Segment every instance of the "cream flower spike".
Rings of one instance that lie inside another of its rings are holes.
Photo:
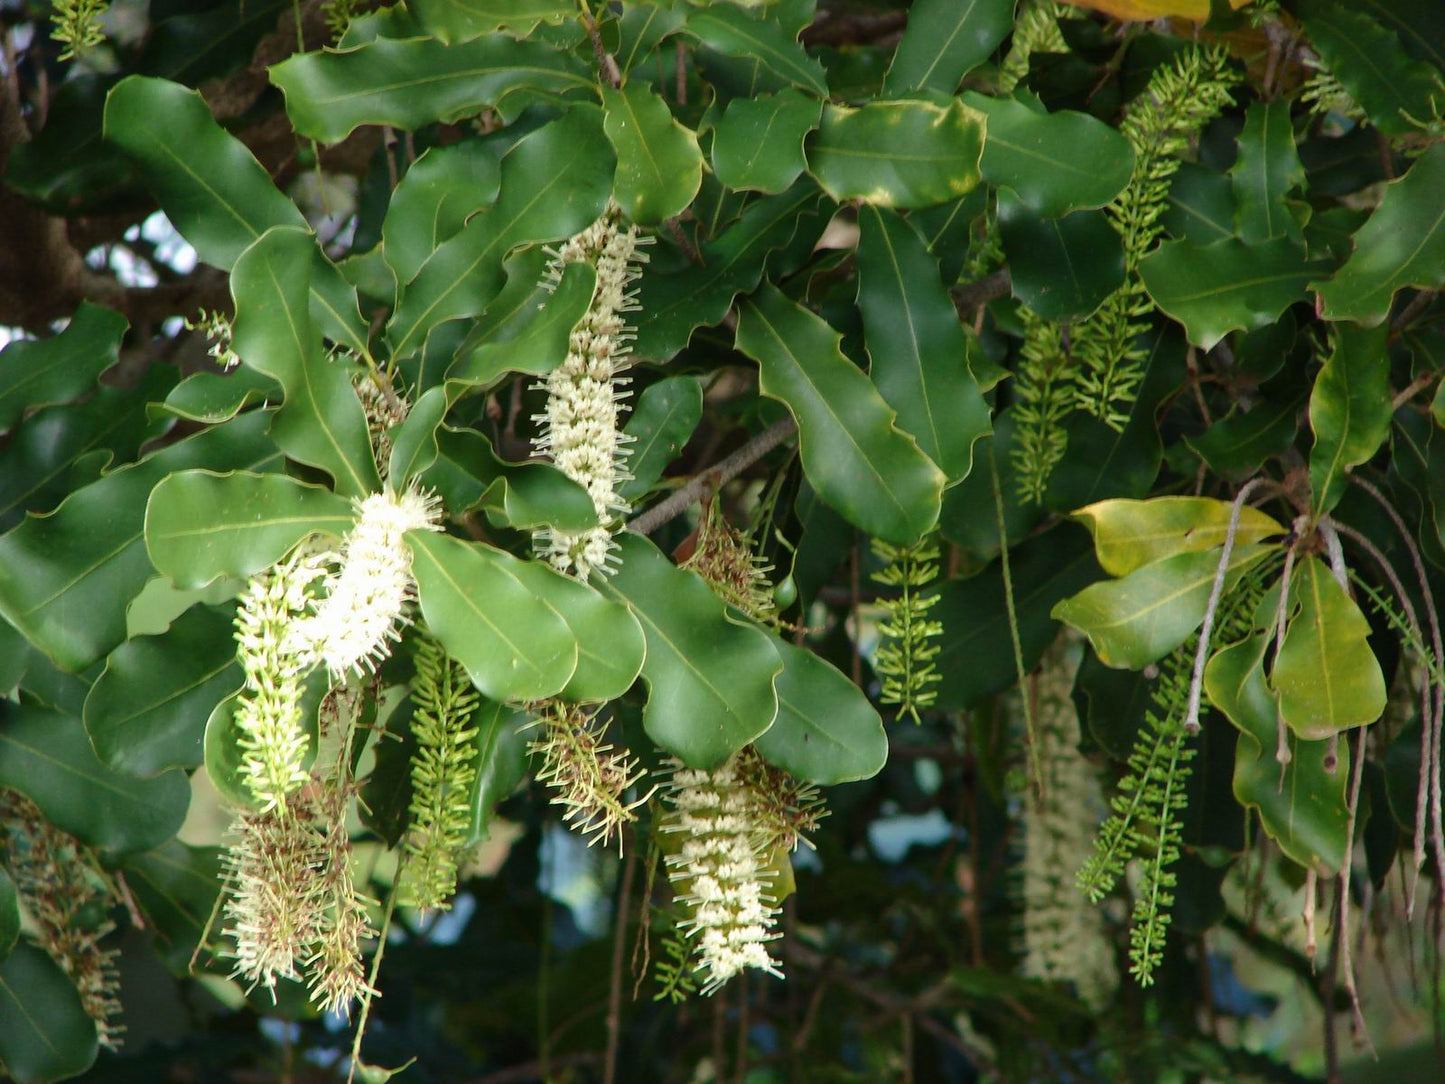
[[[540,387],[549,392],[546,413],[534,416],[543,428],[533,442],[538,453],[549,453],[558,469],[588,490],[601,524],[576,533],[545,528],[534,534],[535,550],[559,570],[585,581],[596,571],[606,575],[616,547],[612,537],[629,507],[617,492],[620,484],[630,477],[624,465],[629,438],[620,431],[619,421],[627,380],[619,375],[626,368],[634,334],[622,315],[638,308],[631,285],[641,273],[636,266],[647,258],[637,250],[652,239],[639,235],[636,226],[623,224],[619,209],[610,206],[603,216],[556,251],[544,280],[554,286],[568,263],[586,261],[596,264],[596,287],[588,311],[571,333],[568,356]]]
[[[411,553],[403,537],[410,530],[439,530],[440,504],[436,496],[412,489],[399,494],[388,490],[357,501],[358,521],[343,543],[339,567],[326,579],[327,596],[318,606],[306,629],[317,655],[336,681],[371,670],[390,654],[391,644],[401,639],[401,630],[409,621],[406,611],[415,594]]]

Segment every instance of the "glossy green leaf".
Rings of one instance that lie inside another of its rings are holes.
[[[1096,583],[1054,607],[1052,616],[1085,633],[1105,665],[1139,670],[1185,642],[1202,622],[1221,554],[1217,550],[1178,553],[1142,567],[1121,578]],[[1271,553],[1275,547],[1254,544],[1236,546],[1232,552],[1225,589],[1237,581],[1241,574]]]
[[[1140,272],[1150,296],[1159,308],[1185,326],[1190,342],[1206,350],[1211,349],[1232,330],[1261,328],[1274,322],[1289,305],[1305,299],[1306,285],[1320,274],[1322,264],[1308,260],[1303,246],[1284,237],[1251,245],[1236,238],[1199,247],[1187,241],[1165,242],[1141,261]]]
[[[965,75],[988,58],[1012,30],[1016,0],[915,0],[908,12],[906,28],[883,82],[883,93],[894,97],[920,90],[930,90],[952,95]]]
[[[726,56],[739,57],[756,64],[781,83],[801,87],[821,97],[829,92],[821,63],[808,55],[793,35],[774,19],[755,16],[732,3],[714,3],[688,11],[685,32],[708,48]]]
[[[114,82],[114,76],[84,73],[73,65],[59,85],[52,84],[40,130],[12,147],[4,173],[6,187],[58,216],[113,209],[116,202],[138,193],[139,186],[136,166],[119,148],[107,145],[101,132],[105,97]]]
[[[783,665],[769,637],[757,628],[732,621],[721,600],[696,573],[675,567],[647,538],[625,532],[619,536],[621,568],[600,586],[604,593],[627,602],[643,627],[647,647],[641,676],[650,691],[642,719],[647,735],[659,746],[693,768],[715,768],[771,727],[779,709],[773,681]]]
[[[875,101],[858,108],[830,104],[825,106],[820,126],[808,139],[806,149],[809,171],[828,194],[837,199],[857,199],[867,203],[900,208],[924,207],[957,199],[978,184],[986,118],[956,98],[946,106],[919,100]]]
[[[269,431],[272,438],[293,460],[323,469],[335,479],[337,492],[358,498],[380,489],[364,412],[346,372],[324,355],[320,331],[313,326],[308,312],[307,299],[313,248],[312,237],[300,230],[279,227],[264,234],[237,260],[230,281],[236,308],[232,347],[248,366],[280,383],[286,398]]]
[[[1267,459],[1284,453],[1293,443],[1298,430],[1298,417],[1304,402],[1303,394],[1287,398],[1256,403],[1247,413],[1236,409],[1198,436],[1185,436],[1185,443],[1202,458],[1211,470],[1233,481],[1243,481],[1255,474]]]
[[[840,352],[840,337],[826,322],[767,285],[742,303],[737,331],[737,348],[760,363],[760,392],[785,403],[798,421],[803,468],[822,499],[864,531],[900,544],[913,542],[937,522],[945,476],[919,449],[917,443],[894,426],[894,414],[865,375]]]
[[[1000,191],[997,203],[1000,236],[1009,268],[1012,293],[1038,315],[1058,322],[1071,322],[1089,315],[1124,283],[1125,267],[1122,240],[1103,211],[1082,211],[1057,219],[1040,218],[1028,210],[1015,196]]]
[[[569,238],[599,217],[610,194],[614,155],[602,129],[600,111],[592,107],[573,107],[558,119],[520,140],[501,161],[501,193],[496,203],[474,216],[460,232],[436,249],[407,288],[387,328],[396,358],[420,348],[430,330],[444,321],[479,314],[504,286],[503,259],[516,245]]]
[[[1445,144],[1437,143],[1426,149],[1402,178],[1387,185],[1376,209],[1354,236],[1354,253],[1330,280],[1312,283],[1310,289],[1317,291],[1327,320],[1353,320],[1374,326],[1386,318],[1396,291],[1408,286],[1434,290],[1445,286],[1445,176]]]
[[[483,434],[471,429],[456,430],[444,426],[437,431],[438,459],[422,474],[422,485],[437,491],[448,511],[456,515],[480,506],[494,523],[524,529],[548,524],[566,530],[581,530],[597,525],[596,509],[585,489],[551,465],[537,460],[511,464],[499,458]]]
[[[16,339],[0,350],[0,432],[11,428],[27,409],[72,400],[94,388],[98,376],[118,360],[121,339],[129,324],[124,317],[107,309],[83,301],[64,331],[52,338],[40,340]]]
[[[153,574],[143,538],[145,499],[157,482],[172,472],[193,467],[209,469],[276,469],[281,456],[263,434],[270,418],[255,412],[160,450],[135,465],[117,470],[71,495],[50,517],[30,519],[0,538],[0,613],[63,669],[78,672],[101,658],[126,638],[126,607]]]
[[[110,856],[151,849],[175,835],[185,817],[191,794],[185,774],[175,770],[145,780],[116,772],[99,762],[80,720],[31,706],[0,705],[0,786],[13,788],[31,799],[51,823]]]
[[[210,424],[228,421],[246,407],[258,402],[281,400],[281,390],[274,380],[246,366],[237,366],[228,373],[204,372],[193,373],[175,386],[158,408],[185,419]]]
[[[1257,811],[1265,830],[1286,855],[1301,865],[1329,876],[1339,871],[1345,853],[1349,814],[1346,800],[1349,754],[1348,743],[1339,746],[1339,761],[1331,773],[1324,769],[1330,746],[1326,742],[1302,741],[1292,733],[1289,737],[1291,760],[1282,768],[1275,757],[1277,706],[1264,678],[1264,656],[1270,640],[1266,634],[1258,634],[1214,653],[1205,669],[1204,686],[1209,699],[1240,730],[1233,779],[1233,794],[1242,804]]]
[[[1270,673],[1270,684],[1278,696],[1280,714],[1294,733],[1305,740],[1320,740],[1349,728],[1373,723],[1385,711],[1386,688],[1380,664],[1366,641],[1371,629],[1358,605],[1348,597],[1323,562],[1312,554],[1295,564],[1290,583],[1291,601],[1300,608],[1289,624]]]
[[[175,839],[154,850],[130,856],[124,863],[126,882],[149,927],[156,932],[156,950],[173,974],[186,974],[195,948],[205,934],[222,882],[222,850],[218,847],[191,847]],[[218,939],[219,932],[213,924],[211,931],[212,942]]]
[[[1335,77],[1381,132],[1396,137],[1417,130],[1412,122],[1423,123],[1433,115],[1432,102],[1439,99],[1438,75],[1429,65],[1402,54],[1400,39],[1364,12],[1334,0],[1309,0],[1301,6],[1301,17],[1311,45],[1319,54],[1325,69]]]
[[[1370,330],[1342,324],[1333,327],[1333,347],[1315,381],[1309,403],[1309,420],[1316,439],[1310,453],[1311,512],[1316,516],[1328,513],[1341,498],[1348,483],[1348,471],[1372,458],[1388,436],[1392,411],[1389,358],[1386,351],[1388,328],[1384,323]]]
[[[1257,102],[1250,106],[1239,141],[1238,157],[1230,173],[1236,207],[1237,235],[1248,245],[1282,237],[1299,240],[1302,232],[1285,203],[1285,195],[1305,183],[1305,170],[1297,152],[1290,117],[1290,103],[1283,98],[1270,102]]]
[[[388,470],[388,485],[399,491],[413,478],[427,470],[436,460],[438,453],[436,433],[446,414],[449,405],[446,390],[441,387],[432,387],[415,400],[403,421],[392,433],[392,446]]]
[[[653,51],[663,39],[677,33],[686,23],[685,8],[674,9],[658,4],[625,5],[618,27],[619,42],[615,57],[620,73],[626,78],[637,65],[650,58]]]
[[[696,377],[688,375],[665,378],[647,387],[639,397],[624,428],[625,435],[631,439],[627,467],[631,476],[619,486],[618,493],[623,500],[632,501],[644,495],[661,476],[667,465],[676,458],[698,425],[703,412],[703,395],[700,383]]]
[[[6,869],[0,868],[0,964],[4,961],[16,944],[21,924],[17,890]]]
[[[300,540],[315,532],[344,537],[356,520],[350,502],[318,486],[306,484],[285,475],[236,472],[221,474],[204,470],[186,470],[169,475],[152,490],[145,512],[146,549],[155,568],[181,588],[199,588],[219,577],[248,577],[275,564]]]
[[[605,85],[600,90],[605,111],[604,130],[618,158],[612,197],[632,221],[644,225],[655,225],[682,212],[692,201],[701,183],[703,161],[695,132],[679,124],[662,98],[644,82],[631,81],[618,91]]]
[[[949,482],[959,482],[972,468],[974,443],[990,429],[990,411],[968,366],[965,332],[926,244],[912,226],[892,211],[866,205],[859,210],[860,236],[857,249],[858,306],[862,313],[872,381],[886,402],[897,412],[897,426],[914,437],[922,451],[942,469]]]
[[[764,94],[753,98],[739,97],[732,100],[714,127],[711,162],[718,179],[729,188],[776,193],[784,192],[805,171],[804,138],[817,127],[821,117],[822,103],[792,87],[773,94]]]
[[[18,1084],[47,1084],[79,1075],[93,1064],[97,1051],[97,1027],[84,1009],[74,982],[45,952],[28,944],[19,944],[0,967],[0,1062]]]
[[[453,121],[496,105],[507,93],[521,88],[557,93],[575,89],[591,89],[592,81],[576,60],[540,42],[520,41],[502,33],[451,46],[428,38],[396,39],[382,38],[345,52],[320,51],[296,54],[269,69],[272,82],[285,93],[288,114],[297,133],[328,143],[339,142],[361,125],[383,125],[413,131],[431,123]]]
[[[701,246],[701,263],[667,274],[645,273],[639,285],[640,309],[635,318],[637,333],[635,355],[640,359],[664,363],[686,346],[695,328],[718,323],[726,316],[737,294],[754,289],[762,278],[770,253],[789,244],[818,217],[820,194],[811,181],[801,180],[785,193],[756,201],[745,210],[739,221],[716,239]]]
[[[578,644],[567,623],[547,601],[537,596],[508,566],[517,560],[489,547],[430,532],[412,532],[406,537],[413,554],[420,608],[430,630],[454,658],[461,662],[480,691],[496,700],[538,700],[562,692],[578,666]]]
[[[1134,168],[1134,154],[1123,134],[1088,114],[1066,111],[1051,113],[1038,111],[1017,100],[993,98],[969,91],[962,100],[987,118],[986,134],[980,166],[983,178],[993,185],[1010,188],[1033,214],[1046,218],[1060,217],[1076,210],[1101,208],[1112,201],[1127,186]]]
[[[1100,566],[1112,576],[1124,576],[1148,564],[1181,553],[1213,549],[1224,544],[1232,515],[1232,502],[1212,498],[1163,496],[1145,500],[1114,499],[1098,502],[1076,511],[1072,517],[1090,530]],[[1244,506],[1235,533],[1236,544],[1243,545],[1261,541],[1272,536],[1284,536],[1286,529],[1260,509]]]
[[[553,23],[576,16],[577,8],[571,0],[412,0],[411,5],[418,20],[427,31],[444,42],[464,42],[499,29],[505,28],[520,36],[528,33],[540,22]]]
[[[203,762],[204,723],[218,703],[240,689],[244,678],[237,661],[231,608],[195,607],[179,616],[163,634],[132,638],[112,652],[84,702],[83,723],[97,756],[108,768],[131,775],[150,776],[173,767],[194,768]]]
[[[784,665],[774,682],[779,702],[776,722],[753,743],[764,758],[798,778],[824,786],[869,778],[881,770],[888,756],[888,743],[882,720],[862,690],[832,666],[808,650],[779,639],[772,642]]]
[[[439,245],[457,233],[471,214],[496,200],[500,184],[500,165],[492,147],[477,141],[467,141],[447,147],[432,147],[412,164],[393,191],[382,226],[383,256],[399,283],[408,284]]]
[[[1200,246],[1235,237],[1236,206],[1233,185],[1229,177],[1191,162],[1181,162],[1170,185],[1167,208],[1159,221],[1172,238],[1186,240]]]
[[[475,773],[469,804],[470,812],[466,840],[468,846],[483,842],[488,838],[496,807],[515,791],[527,774],[527,725],[531,718],[527,713],[493,700],[484,698],[470,721],[479,733],[474,741],[475,755],[473,761]]]

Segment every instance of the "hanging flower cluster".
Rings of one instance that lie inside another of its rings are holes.
[[[594,710],[553,700],[542,706],[536,724],[540,736],[529,743],[529,752],[542,758],[536,778],[554,790],[553,803],[564,808],[563,822],[588,838],[589,846],[598,842],[608,845],[615,838],[622,849],[622,827],[637,820],[636,810],[652,797],[652,789],[629,802],[624,795],[647,776],[638,759],[602,741],[604,726]]]
[[[622,314],[637,309],[635,293],[629,288],[641,273],[637,267],[646,257],[637,250],[647,239],[640,237],[635,226],[623,224],[618,209],[610,208],[600,219],[564,244],[549,265],[548,280],[555,285],[568,263],[591,260],[596,267],[596,286],[588,311],[571,333],[568,355],[541,386],[548,392],[546,412],[534,418],[542,425],[534,444],[539,453],[550,454],[557,468],[588,491],[601,524],[578,532],[543,527],[533,539],[538,553],[559,570],[584,581],[595,573],[605,574],[615,548],[612,537],[628,507],[617,488],[628,476],[624,463],[628,438],[620,431],[619,416],[627,382],[620,374],[626,366],[633,335]]]

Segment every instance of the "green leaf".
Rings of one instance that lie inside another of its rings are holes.
[[[615,57],[620,73],[626,78],[638,64],[650,58],[653,51],[663,39],[676,33],[685,25],[686,17],[683,10],[676,10],[657,4],[626,5],[618,26],[619,42]]]
[[[72,66],[62,83],[50,85],[42,128],[27,140],[13,145],[4,173],[6,187],[45,208],[51,215],[62,216],[115,210],[116,204],[138,194],[137,168],[120,149],[106,145],[101,135],[105,96],[115,80],[112,75],[84,74]]]
[[[124,863],[126,882],[150,927],[156,934],[155,947],[172,974],[187,975],[192,954],[205,933],[221,888],[222,875],[222,850],[218,847],[193,847],[173,839],[155,850],[131,856]],[[212,928],[213,940],[219,931]]]
[[[144,780],[108,769],[98,760],[80,720],[31,706],[0,706],[0,786],[13,788],[31,799],[51,823],[111,857],[152,848],[173,837],[184,820],[191,796],[185,772],[172,771]]]
[[[1305,299],[1306,285],[1321,272],[1322,263],[1309,261],[1303,246],[1284,237],[1251,245],[1236,238],[1203,246],[1184,241],[1164,242],[1140,262],[1140,273],[1150,296],[1160,309],[1184,325],[1190,342],[1208,351],[1233,329],[1253,330],[1274,323],[1289,305]]]
[[[638,358],[660,363],[669,360],[687,345],[696,327],[716,324],[726,316],[737,294],[753,290],[761,279],[770,253],[787,245],[819,217],[820,192],[809,180],[802,179],[784,194],[755,201],[743,213],[740,220],[716,239],[701,246],[701,263],[668,274],[644,273],[639,286],[640,311],[635,318],[637,333],[634,352]]]
[[[1017,100],[992,98],[970,91],[961,100],[987,117],[986,134],[980,166],[983,178],[993,185],[1010,188],[1033,214],[1045,218],[1058,218],[1076,210],[1101,208],[1110,203],[1128,184],[1134,168],[1134,154],[1126,138],[1117,130],[1087,114],[1070,111],[1040,112]]]
[[[175,386],[156,410],[162,410],[188,420],[210,424],[228,421],[250,404],[271,400],[280,401],[281,392],[275,381],[246,366],[237,366],[228,373],[200,372],[191,374]]]
[[[126,607],[153,574],[143,536],[146,497],[159,480],[175,471],[193,467],[212,469],[275,469],[281,457],[263,435],[269,416],[256,411],[167,447],[134,465],[114,471],[71,495],[51,516],[29,519],[0,538],[0,614],[63,669],[77,673],[97,661],[126,638]]]
[[[665,102],[645,82],[632,81],[618,91],[604,85],[600,90],[605,110],[604,130],[618,158],[612,195],[627,217],[641,225],[655,225],[682,212],[692,201],[701,184],[703,161],[695,133],[677,122]]]
[[[1102,662],[1109,666],[1140,669],[1184,643],[1202,622],[1221,554],[1215,550],[1182,552],[1139,568],[1119,579],[1098,582],[1053,607],[1053,616],[1086,634]],[[1232,552],[1225,588],[1229,589],[1244,572],[1274,551],[1273,545],[1237,545]]]
[[[683,448],[701,420],[703,405],[702,386],[696,377],[688,375],[664,378],[647,387],[640,396],[624,428],[625,435],[631,439],[627,466],[631,476],[619,486],[618,493],[622,499],[631,502],[645,495]]]
[[[801,87],[820,97],[828,93],[824,70],[817,60],[808,56],[795,37],[777,21],[753,16],[732,3],[715,3],[688,11],[685,32],[708,48],[726,56],[742,58],[756,64],[782,83]]]
[[[436,461],[438,454],[436,431],[443,421],[449,405],[446,389],[433,386],[418,398],[392,436],[393,444],[389,460],[388,485],[399,492],[412,478],[424,472]]]
[[[567,623],[547,601],[539,597],[515,572],[516,559],[484,545],[468,543],[439,533],[412,532],[406,537],[413,554],[420,608],[430,630],[453,657],[464,665],[477,688],[493,700],[537,700],[561,693],[578,667],[578,644]]]
[[[1389,326],[1382,324],[1370,330],[1339,323],[1333,327],[1334,346],[1317,377],[1309,401],[1309,419],[1316,439],[1310,453],[1311,511],[1316,518],[1329,512],[1341,498],[1348,484],[1348,470],[1370,460],[1388,437],[1391,417],[1390,362],[1386,351]]]
[[[1288,737],[1291,759],[1283,768],[1275,758],[1277,706],[1264,678],[1264,658],[1270,636],[1261,633],[1216,652],[1206,667],[1203,686],[1209,698],[1239,730],[1232,789],[1238,802],[1257,811],[1264,829],[1288,857],[1303,866],[1331,876],[1340,870],[1346,847],[1349,814],[1346,798],[1349,751],[1347,742],[1339,745],[1339,760],[1332,772],[1324,770],[1330,744]]]
[[[505,27],[520,36],[530,33],[539,22],[555,23],[576,15],[577,9],[573,0],[412,0],[410,7],[414,8],[417,19],[429,33],[447,43],[464,42]]]
[[[1190,162],[1181,162],[1169,189],[1168,206],[1159,222],[1170,236],[1201,246],[1235,237],[1235,196],[1230,178]]]
[[[1122,240],[1103,211],[1079,211],[1059,219],[1040,218],[1029,211],[1020,200],[1006,192],[999,192],[997,201],[1000,236],[1009,268],[1012,294],[1038,315],[1057,322],[1071,322],[1089,315],[1124,283],[1125,264]]]
[[[451,514],[461,514],[480,505],[495,524],[524,530],[547,524],[564,530],[583,530],[597,525],[596,509],[585,489],[551,465],[537,460],[511,464],[498,458],[486,438],[476,430],[443,427],[437,431],[438,458],[422,475],[422,484],[437,491]]]
[[[769,762],[808,782],[826,786],[869,778],[881,770],[888,756],[888,743],[882,720],[863,692],[835,668],[806,649],[776,638],[773,643],[784,664],[775,681],[779,710],[774,724],[754,742],[757,749]]]
[[[501,161],[501,192],[496,203],[473,217],[464,228],[434,251],[406,289],[387,329],[395,357],[401,358],[420,348],[430,330],[445,321],[480,314],[503,286],[503,258],[517,245],[563,239],[581,231],[601,214],[610,194],[614,155],[603,132],[599,109],[579,106],[519,141]]]
[[[819,125],[823,103],[792,87],[773,94],[734,98],[714,127],[711,162],[718,179],[729,188],[776,193],[784,192],[805,171],[804,138]]]
[[[866,203],[903,208],[924,207],[957,199],[978,184],[984,139],[985,117],[956,98],[946,106],[917,100],[876,101],[857,108],[828,104],[824,109],[820,127],[808,138],[806,149],[809,170],[826,192],[837,200],[858,199]]]
[[[86,698],[83,715],[84,725],[97,756],[108,768],[131,775],[150,776],[173,767],[192,768],[202,764],[205,721],[219,702],[239,690],[244,678],[237,661],[232,621],[233,609],[197,606],[180,615],[164,634],[132,638],[112,652]]]
[[[0,964],[2,964],[16,944],[21,924],[18,901],[18,895],[13,881],[4,868],[0,866]]]
[[[1410,121],[1427,122],[1433,114],[1439,90],[1438,75],[1428,64],[1403,56],[1399,39],[1366,14],[1331,0],[1310,0],[1302,5],[1301,18],[1311,44],[1319,54],[1324,66],[1343,86],[1381,132],[1389,136],[1402,136],[1418,130]]]
[[[93,1064],[97,1051],[97,1027],[84,1009],[74,982],[46,953],[28,944],[19,944],[0,967],[0,1062],[18,1084],[44,1084],[80,1075]]]
[[[1071,517],[1089,529],[1100,565],[1112,576],[1124,576],[1148,564],[1181,553],[1214,549],[1224,544],[1232,514],[1232,502],[1212,498],[1163,496],[1145,500],[1115,499],[1096,502],[1073,513]],[[1236,545],[1246,545],[1286,534],[1286,529],[1264,511],[1246,506],[1242,508],[1235,536]]]
[[[1249,245],[1281,237],[1301,240],[1300,225],[1290,213],[1285,201],[1288,191],[1305,184],[1305,171],[1296,149],[1288,100],[1278,99],[1271,102],[1257,102],[1250,106],[1238,144],[1238,157],[1230,173],[1236,207],[1237,235]]]
[[[974,442],[990,430],[990,411],[967,364],[967,342],[956,309],[939,276],[938,265],[913,227],[890,210],[864,205],[859,211],[860,237],[857,248],[858,306],[862,313],[872,381],[886,402],[897,412],[898,426],[915,437],[921,450],[941,468],[950,483],[960,481],[972,468]]]
[[[918,90],[933,90],[951,96],[966,74],[989,57],[1013,28],[1015,0],[915,0],[909,11],[905,30],[883,82],[883,94],[896,97]]]
[[[557,93],[594,86],[581,65],[566,54],[539,42],[519,41],[502,33],[451,46],[428,38],[396,39],[382,38],[345,52],[320,51],[295,54],[269,69],[271,81],[284,92],[291,124],[299,134],[327,143],[339,142],[361,125],[385,125],[413,132],[433,122],[451,122],[494,106],[508,93],[521,88]]]
[[[769,637],[757,628],[731,621],[722,602],[696,573],[677,568],[645,537],[625,532],[619,536],[621,568],[601,585],[603,592],[626,602],[642,625],[647,644],[641,677],[650,690],[642,721],[647,734],[659,746],[693,768],[715,768],[771,727],[779,709],[773,682],[783,665]]]
[[[411,165],[392,193],[382,226],[383,258],[401,284],[409,283],[440,244],[457,234],[471,214],[496,200],[500,185],[500,167],[494,149],[485,143],[470,140],[447,147],[431,147]]]
[[[356,520],[350,502],[322,488],[279,474],[258,474],[240,471],[221,474],[204,470],[186,470],[169,475],[152,490],[145,512],[146,549],[155,568],[181,588],[199,588],[220,577],[248,577],[274,565],[300,540],[316,532],[343,538]]]
[[[323,469],[335,479],[338,492],[357,498],[380,489],[363,408],[345,371],[324,355],[320,331],[312,325],[307,305],[313,239],[303,231],[279,227],[264,234],[237,260],[230,278],[235,307],[232,347],[247,365],[281,384],[286,398],[273,423],[269,435],[293,460]]]
[[[1278,697],[1280,714],[1293,733],[1306,740],[1322,740],[1348,728],[1371,724],[1382,715],[1386,701],[1386,687],[1379,662],[1366,641],[1371,629],[1367,620],[1319,558],[1310,554],[1295,565],[1290,584],[1291,603],[1300,608],[1289,624],[1270,674],[1270,684]]]
[[[470,721],[479,733],[474,741],[475,753],[473,761],[475,772],[470,799],[470,816],[465,845],[470,846],[486,841],[496,807],[513,792],[527,775],[527,738],[525,728],[531,718],[527,713],[492,700],[484,698]]]
[[[0,350],[0,433],[12,427],[27,409],[70,401],[93,389],[100,374],[118,361],[120,342],[129,324],[124,317],[107,309],[83,301],[65,329],[54,337],[37,341],[16,339]]]
[[[1309,285],[1319,296],[1324,317],[1331,320],[1354,320],[1371,326],[1385,320],[1396,292],[1407,286],[1436,290],[1445,285],[1445,144],[1436,143],[1425,150],[1402,178],[1387,185],[1376,209],[1354,236],[1354,253],[1331,279]]]
[[[1305,400],[1303,394],[1278,400],[1272,399],[1257,403],[1246,413],[1236,409],[1198,436],[1184,436],[1185,443],[1202,458],[1212,471],[1234,481],[1243,481],[1256,473],[1267,459],[1284,453],[1293,443],[1298,430],[1297,419]]]
[[[761,394],[783,401],[798,421],[803,468],[822,500],[864,531],[899,544],[912,543],[937,522],[945,477],[920,450],[914,440],[894,427],[894,414],[865,375],[840,352],[841,337],[826,322],[768,285],[741,304],[736,347],[759,362]]]

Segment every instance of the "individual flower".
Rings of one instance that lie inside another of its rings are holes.
[[[318,655],[336,681],[372,669],[390,654],[391,644],[401,639],[401,629],[408,621],[406,610],[415,593],[411,554],[404,537],[411,530],[437,530],[440,506],[436,498],[411,489],[398,494],[390,490],[370,495],[357,503],[358,521],[343,543],[339,566],[326,580],[326,596],[305,628]]]

